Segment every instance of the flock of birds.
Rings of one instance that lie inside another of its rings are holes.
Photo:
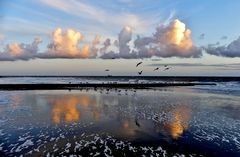
[[[163,71],[167,71],[168,70],[172,68],[168,66],[170,65],[164,65],[164,67]],[[136,67],[141,66],[139,65],[143,64],[142,60],[140,63],[139,61],[136,65]],[[153,69],[153,71],[157,71],[161,69],[159,67],[155,67],[157,68]],[[137,72],[139,73],[137,74],[142,75],[143,71],[143,70]],[[111,71],[109,69],[105,69],[106,73],[107,72]]]

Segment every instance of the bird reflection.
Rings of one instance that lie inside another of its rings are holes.
[[[139,120],[135,118],[135,122],[136,126],[140,127],[140,125],[138,121]]]

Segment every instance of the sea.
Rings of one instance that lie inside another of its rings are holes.
[[[128,76],[22,76],[15,77],[11,76],[0,77],[0,84],[31,84],[72,83],[167,83],[213,83],[217,85],[206,85],[166,87],[139,89],[109,88],[82,88],[71,90],[0,90],[0,156],[84,156],[125,156],[129,157],[138,156],[166,156],[183,157],[187,156],[192,157],[196,156],[207,157],[240,157],[240,77],[186,77],[180,76],[176,77]]]

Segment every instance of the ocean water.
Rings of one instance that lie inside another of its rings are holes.
[[[238,79],[217,81],[207,79],[201,81],[216,82],[217,86],[175,87],[148,89],[106,89],[102,88],[96,89],[66,90],[40,91],[36,90],[32,91],[0,91],[0,156],[41,156],[62,155],[103,156],[185,156],[240,156],[240,92]],[[187,82],[199,81],[199,79],[179,79],[171,80],[167,79],[131,78],[123,78],[122,80],[114,78],[91,79],[74,77],[65,77],[37,78],[33,77],[23,78],[7,78],[1,79],[1,83],[46,83],[85,82],[120,81],[118,82],[141,81],[155,82],[158,81],[176,81]]]

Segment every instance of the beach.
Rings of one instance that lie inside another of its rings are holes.
[[[240,156],[240,104],[239,91],[225,91],[217,90],[217,87],[186,86],[178,87],[163,87],[147,89],[105,88],[87,88],[68,90],[36,90],[0,91],[0,112],[1,116],[0,121],[0,156],[47,156],[56,155],[109,156],[183,156]],[[210,93],[208,88],[213,89]]]

